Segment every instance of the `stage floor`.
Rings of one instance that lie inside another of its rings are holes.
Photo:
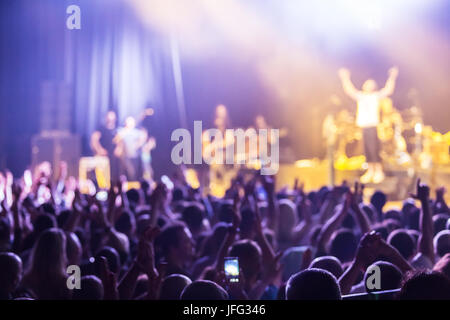
[[[365,190],[365,196],[370,196],[375,190],[380,190],[387,194],[389,201],[401,201],[408,197],[409,192],[414,192],[417,178],[421,178],[423,182],[429,184],[432,190],[432,196],[434,196],[434,190],[438,187],[445,186],[450,193],[450,166],[437,166],[430,170],[419,170],[415,172],[411,169],[398,169],[394,170],[390,169],[385,169],[386,178],[382,183],[376,184],[367,184]],[[332,185],[331,170],[327,160],[302,160],[299,165],[293,164],[281,164],[277,177],[277,190],[287,186],[293,186],[296,178],[305,186],[306,191],[317,189],[325,185]],[[360,178],[364,171],[362,170],[334,170],[334,184],[340,184],[345,180],[351,185]],[[450,196],[447,192],[447,200],[450,200]]]

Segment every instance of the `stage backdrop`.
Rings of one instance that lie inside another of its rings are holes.
[[[20,0],[1,0],[0,56],[1,72],[0,76],[1,104],[1,150],[1,167],[7,167],[19,174],[30,162],[30,137],[40,132],[41,87],[43,82],[62,83],[69,87],[71,99],[69,112],[71,117],[69,132],[80,135],[83,145],[83,154],[89,154],[88,140],[91,133],[101,122],[108,109],[117,111],[121,124],[126,116],[138,116],[148,107],[155,109],[152,134],[156,135],[158,141],[169,141],[171,130],[180,126],[175,92],[172,53],[173,43],[169,37],[162,37],[142,25],[128,5],[123,0],[42,0],[38,1]],[[68,30],[66,26],[66,8],[73,3],[81,7],[81,30]],[[162,142],[154,154],[167,164],[170,156],[170,145]]]

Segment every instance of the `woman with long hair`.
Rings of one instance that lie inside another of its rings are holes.
[[[71,294],[66,284],[67,278],[66,269],[67,265],[66,248],[66,238],[64,232],[54,227],[43,232],[38,239],[33,248],[30,260],[29,268],[24,277],[23,284],[28,289],[34,294],[37,299],[69,299]]]

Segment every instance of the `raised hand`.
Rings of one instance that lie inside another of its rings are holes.
[[[437,188],[435,192],[436,192],[436,201],[442,201],[444,200],[444,196],[446,192],[446,188],[444,187],[439,187],[441,188]]]
[[[239,192],[236,192],[233,199],[233,218],[232,222],[233,228],[237,230],[239,227],[241,222],[240,207],[240,199]]]
[[[270,263],[265,264],[266,266],[263,275],[263,281],[267,283],[268,284],[274,284],[278,286],[281,284],[281,275],[283,268],[282,264],[280,264],[280,260],[284,253],[285,252],[281,251],[280,252],[276,254]]]
[[[347,78],[350,77],[350,71],[346,68],[340,68],[338,71],[339,77],[343,78]]]
[[[266,176],[261,176],[262,183],[265,190],[269,196],[273,196],[275,192],[275,179],[274,177]]]
[[[107,300],[117,300],[119,296],[117,288],[117,277],[114,273],[110,271],[108,265],[107,260],[105,257],[101,256],[98,261],[100,269],[100,277],[102,281],[104,289],[104,299]]]
[[[394,67],[390,68],[388,72],[390,77],[394,77],[394,78],[398,76],[398,71],[399,73],[398,67]]]
[[[359,268],[363,269],[367,268],[371,264],[372,264],[377,257],[378,256],[377,247],[381,238],[379,234],[373,231],[365,234],[361,239],[358,246],[355,258],[355,262]]]
[[[22,188],[18,183],[14,183],[12,186],[12,193],[14,197],[14,201],[19,201],[22,194]]]
[[[415,199],[422,201],[420,202],[428,201],[430,194],[430,189],[428,185],[419,183],[421,182],[420,177],[417,181],[416,190],[416,194],[410,193],[410,196],[414,198]]]

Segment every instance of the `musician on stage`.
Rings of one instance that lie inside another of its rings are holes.
[[[95,156],[105,156],[109,158],[110,171],[111,181],[117,181],[119,174],[119,160],[114,151],[116,146],[114,142],[114,139],[117,133],[117,117],[114,111],[111,110],[107,112],[104,123],[91,135],[91,139],[90,144]]]
[[[123,171],[129,181],[138,181],[142,176],[142,162],[141,156],[142,148],[147,141],[148,135],[146,131],[136,127],[136,120],[132,117],[127,117],[125,121],[125,126],[119,129],[115,138],[114,141],[118,146],[115,151],[116,156],[120,157]]]
[[[389,71],[389,77],[383,89],[377,91],[377,84],[373,79],[369,79],[364,82],[361,90],[356,89],[350,79],[350,74],[349,70],[343,68],[339,70],[339,74],[345,93],[357,102],[357,108],[356,123],[363,131],[364,148],[368,169],[361,179],[361,183],[379,183],[383,181],[385,176],[382,167],[380,155],[380,144],[377,132],[377,126],[380,122],[380,101],[385,98],[393,94],[395,88],[395,84],[398,73],[398,68],[391,68]]]
[[[217,141],[213,140],[211,141],[209,136],[206,131],[203,132],[202,137],[202,144],[203,148],[202,152],[203,158],[202,164],[198,170],[198,178],[201,185],[206,191],[210,185],[211,179],[211,166],[207,164],[205,160],[215,153],[215,150],[220,149],[225,152],[226,147],[230,141],[226,141],[227,137],[225,134],[226,130],[231,128],[231,123],[226,106],[221,104],[216,107],[215,112],[215,116],[213,121],[214,127],[220,131],[224,139],[219,145]],[[225,164],[218,164],[212,163],[211,165],[214,167],[224,169]]]

